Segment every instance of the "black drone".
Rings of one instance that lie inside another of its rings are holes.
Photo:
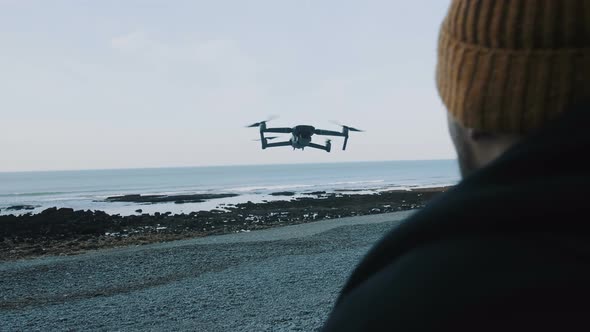
[[[349,136],[349,132],[362,132],[362,130],[347,126],[339,125],[343,128],[342,132],[319,129],[309,125],[298,125],[294,127],[285,127],[267,128],[265,123],[270,120],[266,120],[252,124],[246,127],[259,127],[260,131],[260,140],[262,144],[262,149],[273,147],[290,146],[294,149],[299,149],[303,150],[305,147],[309,147],[323,150],[330,153],[331,147],[331,140],[327,138],[325,145],[316,144],[311,142],[312,135],[337,136],[344,137],[343,150],[345,150]],[[264,133],[279,133],[292,134],[291,138],[288,141],[269,143],[268,140],[276,139],[278,137],[265,137]]]

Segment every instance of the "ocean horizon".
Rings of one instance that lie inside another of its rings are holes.
[[[132,215],[139,209],[144,213],[166,212],[182,213],[219,208],[226,204],[235,204],[249,201],[260,202],[267,200],[290,199],[311,191],[371,193],[387,190],[445,186],[457,183],[460,178],[457,160],[376,161],[300,164],[236,165],[184,167],[46,171],[0,172],[0,215],[11,214],[36,213],[50,207],[64,207],[79,210],[101,210],[111,214]],[[176,204],[172,203],[145,204],[125,202],[106,202],[106,197],[135,194],[150,195],[197,194],[213,194],[232,193],[239,196],[211,200],[201,203]],[[279,191],[295,192],[293,197],[278,197],[270,194]],[[10,206],[27,205],[34,208],[27,210],[7,210]]]

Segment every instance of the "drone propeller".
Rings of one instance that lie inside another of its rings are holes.
[[[356,128],[354,128],[349,126],[343,125],[335,121],[331,121],[335,124],[344,128],[346,128],[350,131],[355,132],[362,132],[364,131]]]
[[[347,128],[348,128],[349,131],[358,132],[363,132],[363,130],[357,129],[352,127],[344,126],[342,127]]]
[[[258,127],[263,124],[272,120],[276,119],[278,117],[276,116],[272,116],[267,119],[267,120],[251,124],[251,125],[246,126],[247,128]]]
[[[265,139],[270,140],[272,140],[277,138],[279,137],[265,137]],[[261,141],[261,139],[255,139],[252,141]]]

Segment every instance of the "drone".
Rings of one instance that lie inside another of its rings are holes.
[[[337,124],[342,127],[342,132],[321,129],[317,129],[313,126],[309,125],[298,125],[294,127],[283,127],[267,128],[265,123],[271,120],[269,120],[258,122],[247,126],[248,128],[259,127],[261,144],[263,149],[274,147],[291,146],[293,150],[298,149],[304,150],[305,147],[308,147],[323,150],[330,153],[331,147],[331,140],[327,139],[324,145],[314,143],[310,142],[313,135],[334,136],[344,137],[344,141],[342,150],[346,149],[349,136],[349,132],[361,132],[363,131],[349,126]],[[279,137],[265,137],[264,133],[278,133],[291,134],[291,138],[287,141],[269,143],[268,141]]]

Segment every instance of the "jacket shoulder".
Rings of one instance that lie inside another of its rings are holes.
[[[403,330],[428,330],[439,329],[444,326],[458,330],[501,328],[504,323],[514,327],[524,323],[527,329],[536,324],[544,328],[559,321],[561,329],[566,316],[568,322],[575,322],[577,318],[584,318],[590,306],[582,304],[590,294],[590,287],[586,286],[590,273],[590,263],[577,260],[570,247],[566,249],[556,244],[555,239],[529,235],[525,236],[484,236],[456,237],[427,244],[410,250],[368,277],[344,295],[332,313],[325,327],[327,331],[359,331],[388,326]]]

